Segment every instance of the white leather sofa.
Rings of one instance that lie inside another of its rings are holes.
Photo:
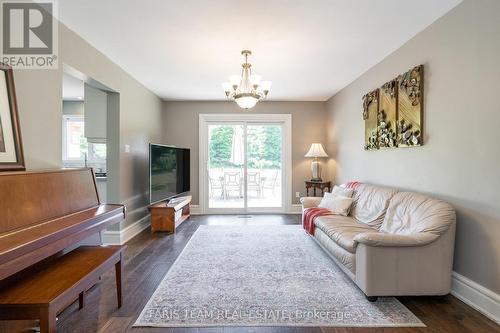
[[[375,301],[377,296],[419,295],[440,295],[449,294],[451,287],[451,277],[454,247],[456,217],[453,207],[446,202],[415,193],[398,191],[394,189],[364,184],[360,184],[353,194],[354,201],[349,216],[332,215],[316,217],[315,222],[314,238],[365,294],[370,301]],[[306,197],[301,199],[303,209],[317,206],[322,198]]]

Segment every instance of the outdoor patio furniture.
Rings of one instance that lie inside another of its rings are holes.
[[[261,178],[260,173],[261,172],[248,172],[247,175],[247,192],[256,192],[258,197],[262,197],[262,188],[263,184],[262,182],[264,178]]]
[[[278,170],[270,170],[269,172],[269,176],[264,179],[262,186],[262,190],[266,189],[270,189],[272,192],[274,196],[275,194],[275,189],[277,186],[279,181],[278,174]]]
[[[224,198],[227,199],[229,195],[230,192],[237,192],[240,198],[243,196],[242,193],[242,181],[240,172],[224,172]]]
[[[213,197],[217,190],[220,191],[220,197],[223,198],[224,198],[224,178],[222,177],[214,177],[210,176],[209,178],[210,192],[210,197]]]

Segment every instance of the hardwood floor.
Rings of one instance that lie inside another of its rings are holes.
[[[179,227],[175,235],[156,234],[152,235],[147,229],[128,242],[128,247],[125,254],[124,281],[124,306],[120,309],[116,309],[116,300],[114,274],[112,270],[104,276],[101,282],[92,288],[87,294],[85,309],[79,311],[77,301],[59,315],[58,332],[82,333],[87,332],[176,333],[318,333],[413,332],[448,332],[452,333],[469,332],[500,332],[498,325],[452,296],[438,297],[403,297],[397,298],[404,304],[428,326],[424,328],[364,328],[276,327],[232,327],[200,328],[133,328],[132,326],[140,312],[166,273],[199,225],[252,225],[259,224],[270,225],[295,224],[300,223],[300,217],[296,215],[254,215],[248,218],[241,216],[193,216]],[[27,321],[0,322],[0,332],[30,332],[35,323]]]

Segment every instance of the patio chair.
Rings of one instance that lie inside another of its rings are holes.
[[[238,193],[240,199],[242,196],[242,185],[241,176],[240,172],[225,172],[224,175],[224,198],[227,199],[231,191],[235,192],[239,192]]]
[[[275,188],[277,187],[279,179],[278,178],[278,170],[274,170],[270,171],[270,176],[266,178],[262,185],[262,190],[266,189],[270,189],[272,192],[274,196],[275,194]]]
[[[247,191],[249,192],[251,191],[256,192],[258,197],[262,197],[262,179],[260,175],[260,172],[248,172],[247,175]]]
[[[210,192],[210,197],[214,197],[215,191],[219,190],[220,192],[220,198],[223,198],[224,196],[224,181],[223,177],[214,177],[210,176],[209,178]]]

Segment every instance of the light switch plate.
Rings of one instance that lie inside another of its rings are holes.
[[[126,144],[125,143],[124,149],[125,147],[125,153],[130,153],[130,145]]]

